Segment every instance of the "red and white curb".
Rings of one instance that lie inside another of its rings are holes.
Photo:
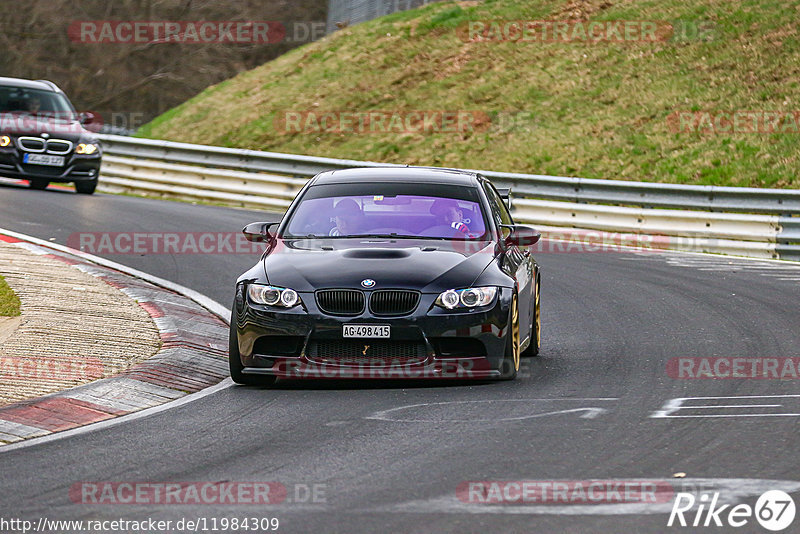
[[[228,376],[227,353],[228,325],[223,319],[228,312],[224,307],[186,288],[75,250],[5,230],[0,230],[0,240],[71,265],[119,289],[135,300],[151,316],[159,331],[163,345],[157,354],[112,377],[34,399],[14,403],[0,408],[0,445],[62,432],[141,411],[180,399],[220,383]]]

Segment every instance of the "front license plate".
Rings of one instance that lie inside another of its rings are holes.
[[[343,325],[343,338],[390,338],[390,325]]]
[[[23,163],[28,164],[40,165],[55,166],[64,166],[65,162],[65,158],[62,156],[55,156],[43,154],[32,154],[26,153],[23,158]]]

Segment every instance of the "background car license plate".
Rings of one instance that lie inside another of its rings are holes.
[[[390,325],[343,325],[343,337],[348,338],[390,338]]]
[[[22,163],[39,165],[58,166],[64,166],[65,160],[63,156],[56,156],[41,154],[25,154]]]

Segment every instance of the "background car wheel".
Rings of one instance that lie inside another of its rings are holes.
[[[75,182],[75,188],[78,194],[86,194],[90,195],[94,193],[97,186],[97,179],[92,181],[85,181]]]
[[[506,343],[505,356],[501,368],[501,378],[505,380],[512,380],[516,378],[520,364],[520,339],[519,314],[517,296],[514,295],[511,306],[510,316],[506,338]]]
[[[47,188],[49,184],[49,181],[35,180],[30,180],[29,185],[31,189],[39,190],[43,190]]]
[[[235,317],[232,314],[229,339],[229,367],[232,380],[238,384],[247,385],[260,385],[265,386],[274,384],[277,379],[275,376],[263,375],[246,375],[242,373],[243,367],[241,361],[238,343],[238,334],[237,334]]]
[[[531,339],[530,343],[526,349],[522,354],[523,357],[534,357],[538,356],[541,345],[541,329],[540,306],[540,278],[537,276],[535,288],[534,309],[531,330]]]

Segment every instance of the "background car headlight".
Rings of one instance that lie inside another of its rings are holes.
[[[300,303],[299,295],[293,289],[257,284],[249,284],[247,290],[248,296],[251,301],[259,304],[286,308],[290,308]]]
[[[82,143],[77,145],[76,150],[76,154],[83,154],[90,155],[97,151],[98,147],[96,144],[88,143]]]
[[[8,146],[11,142],[11,140],[9,136],[0,136],[0,147],[4,147]]]
[[[488,306],[493,302],[497,292],[497,287],[477,287],[458,290],[449,290],[440,294],[435,303],[437,305],[446,309],[469,308]]]

